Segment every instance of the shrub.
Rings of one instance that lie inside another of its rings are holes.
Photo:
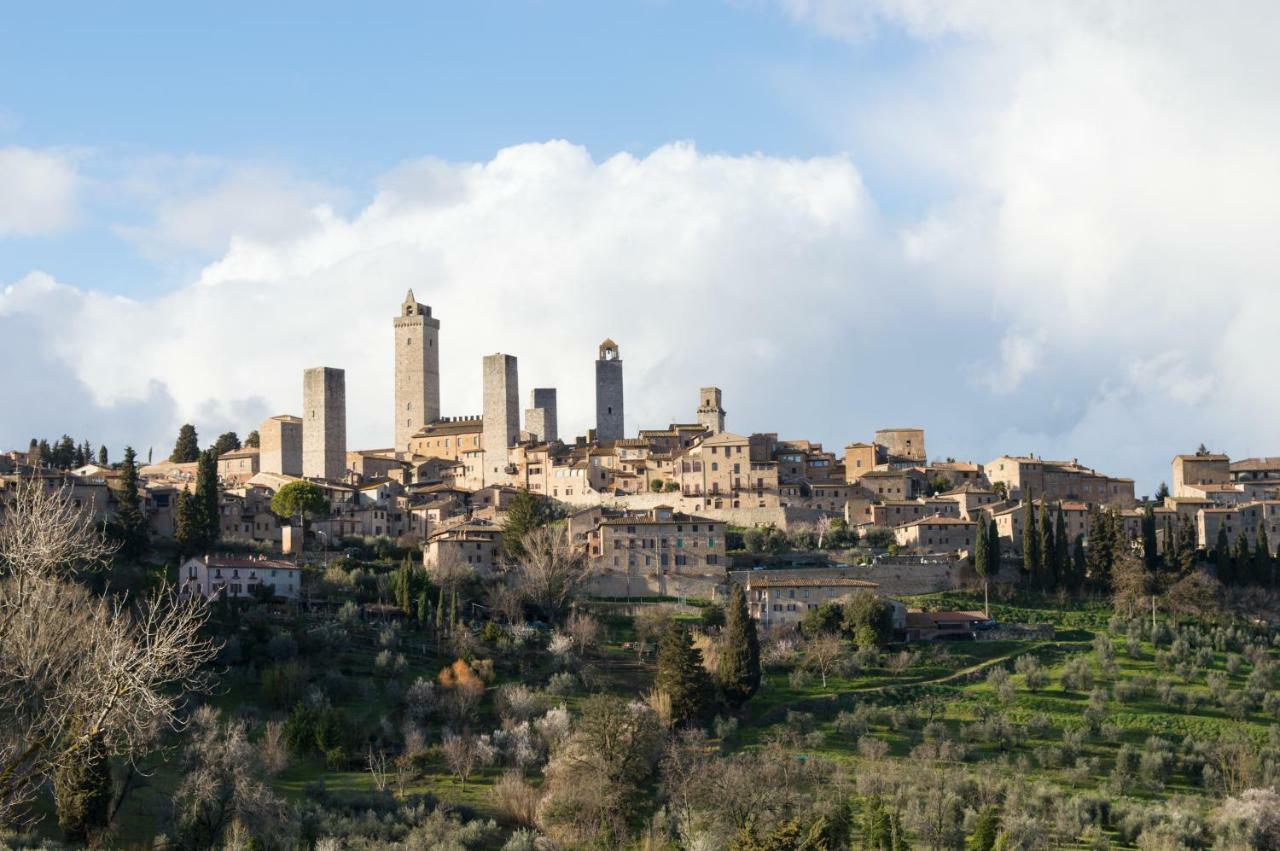
[[[307,672],[304,667],[294,661],[269,666],[262,671],[260,678],[263,695],[271,706],[280,709],[289,708],[301,698],[307,680]]]

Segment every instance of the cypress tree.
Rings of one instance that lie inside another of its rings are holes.
[[[1218,529],[1214,550],[1213,559],[1219,581],[1226,585],[1234,584],[1236,579],[1231,562],[1230,544],[1225,523],[1220,523]]]
[[[1053,526],[1050,507],[1047,503],[1042,501],[1039,517],[1039,535],[1038,548],[1040,555],[1040,581],[1041,589],[1046,592],[1053,590],[1056,583]]]
[[[435,629],[438,634],[442,632],[444,628],[445,601],[445,588],[443,582],[439,587],[438,592],[438,596],[435,613]]]
[[[1039,539],[1039,531],[1036,519],[1035,507],[1031,498],[1031,493],[1029,489],[1024,504],[1022,538],[1022,547],[1023,569],[1025,577],[1029,584],[1034,582],[1040,568]]]
[[[975,574],[984,581],[990,572],[990,549],[988,541],[988,526],[984,518],[979,517],[976,525],[973,560]]]
[[[1198,544],[1196,532],[1189,515],[1183,515],[1180,522],[1179,535],[1177,568],[1181,574],[1187,574],[1195,567],[1197,560]]]
[[[1060,503],[1055,521],[1054,544],[1054,570],[1058,585],[1068,589],[1072,584],[1070,578],[1070,548],[1067,535],[1065,514]]]
[[[101,735],[91,738],[82,751],[60,762],[53,779],[53,785],[59,826],[68,840],[84,843],[108,825],[112,791],[110,765]]]
[[[988,521],[987,541],[990,555],[989,560],[991,567],[991,573],[998,578],[1002,565],[1002,542],[999,535],[996,520],[992,516]]]
[[[216,545],[220,534],[220,521],[219,498],[217,475],[217,453],[213,450],[207,450],[199,454],[193,512],[196,518],[198,534],[197,541],[202,548],[209,549]]]
[[[194,499],[192,495],[184,489],[178,492],[175,508],[175,529],[174,538],[180,552],[183,556],[194,555],[200,547],[200,536],[199,523],[195,515]]]
[[[1247,535],[1242,530],[1237,537],[1232,555],[1232,571],[1238,583],[1243,584],[1251,583],[1253,579],[1251,567],[1251,551]]]
[[[107,447],[104,445],[100,445],[98,452],[98,465],[105,467],[109,465],[109,459]]]
[[[54,462],[54,456],[53,451],[47,439],[40,439],[38,447],[38,458],[40,463],[45,465],[52,466]]]
[[[1110,511],[1094,507],[1092,520],[1089,526],[1089,538],[1086,552],[1087,580],[1097,593],[1110,594],[1112,586],[1111,579],[1111,570],[1114,562],[1117,546],[1117,532],[1114,519]]]
[[[429,617],[429,606],[427,590],[424,588],[419,591],[417,602],[417,618],[420,625],[426,627]]]
[[[682,727],[700,721],[708,705],[711,687],[710,679],[703,665],[701,652],[695,648],[688,630],[680,623],[674,620],[664,632],[659,644],[655,682],[656,689],[670,700],[672,725]]]
[[[1264,521],[1260,518],[1256,532],[1256,539],[1253,563],[1254,567],[1253,573],[1256,582],[1260,585],[1268,586],[1272,584],[1272,558],[1270,550],[1269,541]]]
[[[1000,829],[999,810],[995,806],[989,805],[979,811],[974,823],[973,831],[968,838],[965,844],[966,851],[993,851]]]
[[[1072,556],[1072,590],[1078,592],[1083,588],[1087,570],[1086,562],[1085,539],[1083,534],[1076,536],[1073,547]]]
[[[1164,563],[1167,569],[1174,570],[1178,561],[1177,554],[1177,545],[1174,534],[1172,519],[1166,516],[1164,524],[1163,543],[1163,557]]]
[[[141,501],[138,489],[138,477],[134,450],[127,446],[124,453],[124,460],[121,465],[120,486],[118,495],[117,522],[120,527],[124,541],[122,549],[127,555],[137,556],[145,550],[148,539],[148,532],[146,520],[141,509]]]
[[[174,463],[187,463],[197,461],[200,456],[198,437],[195,427],[191,424],[185,424],[181,427],[169,460]]]
[[[34,463],[40,459],[40,443],[34,436],[30,441],[27,456],[27,463]]]
[[[1141,522],[1143,556],[1146,570],[1150,573],[1156,572],[1159,566],[1159,557],[1157,541],[1156,521],[1152,506],[1148,505],[1144,510]]]
[[[750,616],[745,592],[741,585],[735,584],[725,610],[725,622],[717,669],[717,679],[727,701],[734,706],[740,706],[753,696],[759,686],[761,678],[760,649],[755,623]]]

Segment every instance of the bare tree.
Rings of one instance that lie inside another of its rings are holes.
[[[822,686],[826,688],[828,675],[833,669],[843,653],[843,643],[837,635],[830,633],[822,633],[809,640],[805,646],[804,653],[806,664],[818,672],[821,678]]]
[[[374,786],[378,792],[384,792],[389,785],[391,773],[391,767],[386,753],[380,749],[375,749],[370,745],[367,754],[366,765]]]
[[[575,611],[569,616],[565,629],[573,641],[576,653],[581,657],[589,649],[597,643],[601,629],[599,621],[588,613],[581,611]]]
[[[459,778],[464,788],[468,778],[478,768],[485,767],[491,763],[495,754],[492,744],[484,737],[478,737],[470,733],[456,734],[446,732],[442,745],[442,755],[453,773]]]
[[[525,553],[512,572],[518,586],[530,601],[553,617],[565,611],[571,602],[585,586],[591,575],[591,568],[585,552],[573,542],[564,523],[539,526],[524,535],[522,542]]]
[[[275,775],[287,768],[289,760],[288,749],[283,737],[283,723],[277,720],[266,722],[258,747],[261,761],[265,771],[270,775]]]
[[[814,525],[817,536],[817,548],[822,550],[827,536],[830,532],[833,525],[833,520],[829,515],[823,514],[817,520]]]
[[[213,643],[199,635],[207,612],[203,600],[166,593],[144,600],[110,599],[94,595],[73,579],[76,571],[108,559],[114,550],[66,489],[49,489],[40,481],[21,481],[6,509],[0,532],[0,720],[0,821],[15,819],[40,784],[64,765],[87,758],[134,757],[154,747],[164,727],[177,728],[186,691],[203,686],[202,667],[217,651]]]

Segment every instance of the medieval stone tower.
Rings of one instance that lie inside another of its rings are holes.
[[[530,401],[531,407],[525,410],[525,429],[534,440],[550,442],[558,439],[557,410],[557,393],[555,388],[534,388],[531,393]]]
[[[409,290],[402,305],[400,313],[394,320],[395,340],[395,409],[394,450],[398,452],[408,451],[410,438],[425,425],[438,419],[440,415],[439,370],[439,320],[431,317],[431,308],[416,301],[413,291]]]
[[[719,434],[725,431],[725,412],[722,408],[721,401],[721,390],[716,387],[702,387],[699,392],[699,406],[697,410],[698,422],[712,434]]]
[[[302,476],[338,480],[344,479],[346,470],[345,370],[328,367],[316,367],[304,370],[302,444]]]
[[[483,357],[483,396],[482,447],[484,451],[484,482],[489,484],[499,481],[508,462],[508,450],[520,437],[517,358],[513,356],[499,353]]]
[[[623,368],[618,346],[612,339],[606,339],[600,344],[596,368],[596,439],[602,442],[624,439],[624,413]]]

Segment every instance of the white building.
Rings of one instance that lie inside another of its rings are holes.
[[[199,558],[189,558],[180,568],[179,575],[182,594],[198,594],[209,600],[223,592],[237,598],[249,598],[257,586],[271,586],[276,596],[291,600],[300,597],[301,572],[298,566],[290,562],[258,556],[206,556]]]

